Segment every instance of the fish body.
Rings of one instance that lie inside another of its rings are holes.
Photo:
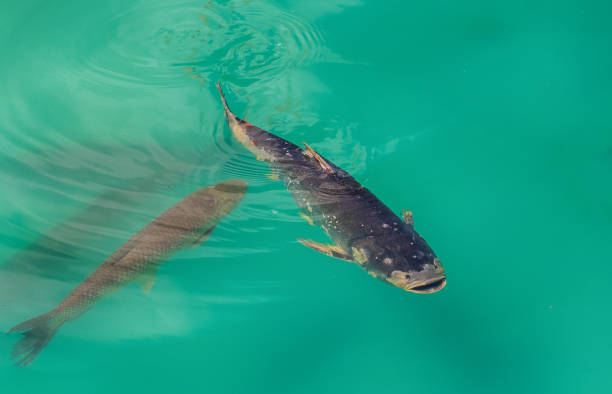
[[[0,268],[1,275],[8,271],[14,275],[3,275],[12,279],[17,275],[21,275],[29,279],[34,276],[38,278],[48,278],[65,281],[82,278],[83,273],[92,270],[87,264],[82,264],[81,256],[92,254],[91,246],[101,238],[100,233],[107,229],[114,228],[120,228],[136,216],[131,212],[126,212],[130,207],[141,205],[149,194],[159,182],[163,174],[158,173],[154,176],[141,178],[139,181],[131,183],[129,188],[109,188],[82,209],[37,237],[11,257]]]
[[[302,244],[330,256],[357,263],[371,275],[393,285],[415,293],[431,293],[439,290],[446,285],[446,277],[440,261],[425,240],[414,230],[411,213],[406,210],[403,221],[371,192],[354,179],[351,175],[320,155],[307,145],[305,149],[236,117],[229,109],[220,86],[218,86],[225,109],[225,115],[233,135],[260,160],[267,162],[284,183],[298,205],[313,223],[321,227],[333,241],[333,245],[325,245],[309,240],[299,240]]]
[[[173,254],[186,247],[197,246],[206,240],[220,220],[230,212],[240,201],[244,195],[247,185],[243,180],[230,180],[195,191],[157,217],[132,237],[109,257],[76,288],[55,308],[48,313],[27,321],[13,328],[8,332],[18,332],[23,331],[25,336],[15,346],[12,353],[12,358],[20,358],[16,365],[26,366],[36,357],[57,331],[64,323],[74,320],[90,309],[99,301],[134,281],[139,281],[146,292],[151,289],[158,266]]]

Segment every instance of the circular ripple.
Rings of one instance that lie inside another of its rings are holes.
[[[185,58],[184,62],[176,64],[185,66],[187,71],[205,80],[215,76],[241,87],[281,78],[296,68],[322,59],[325,49],[321,32],[314,26],[285,11],[268,4],[231,1],[223,5],[211,3],[201,9],[198,16],[202,26],[194,30],[183,30],[174,28],[163,32],[162,38],[171,48],[166,52],[172,58]]]
[[[261,2],[230,1],[221,3],[210,2],[196,7],[193,2],[169,2],[153,1],[143,3],[105,19],[91,20],[92,25],[82,25],[87,28],[74,37],[73,50],[63,71],[67,79],[76,77],[100,88],[152,85],[158,87],[170,87],[188,84],[193,78],[204,84],[212,79],[222,79],[243,87],[280,78],[298,67],[321,60],[326,52],[321,32],[316,27],[273,5]],[[102,36],[96,33],[103,30],[108,32]]]
[[[12,216],[26,218],[6,231],[32,240],[32,253],[60,251],[83,260],[98,261],[110,243],[118,245],[139,229],[130,227],[197,188],[225,179],[238,177],[247,180],[253,202],[239,208],[244,217],[282,221],[299,221],[295,207],[283,186],[266,178],[269,169],[241,148],[227,130],[217,98],[211,99],[197,87],[221,79],[229,83],[236,94],[248,100],[248,92],[285,84],[294,70],[325,59],[328,55],[321,32],[315,26],[271,4],[238,0],[218,2],[160,1],[141,1],[127,10],[120,5],[56,7],[49,2],[12,32],[19,44],[11,51],[16,60],[0,83],[5,105],[0,108],[0,163],[4,171],[0,178],[5,184],[16,185],[5,195]],[[269,111],[268,125],[292,125],[298,121],[300,100],[282,97]],[[51,32],[46,35],[27,35],[28,30]],[[199,121],[182,122],[188,116],[200,117]],[[37,242],[35,235],[48,231],[46,235]],[[173,98],[175,107],[167,108]]]

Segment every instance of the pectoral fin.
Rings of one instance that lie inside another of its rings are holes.
[[[148,270],[143,273],[137,280],[137,282],[145,294],[148,294],[151,290],[153,286],[155,281],[155,277],[157,270],[158,266],[154,266]]]
[[[334,171],[332,168],[323,157],[322,157],[307,144],[308,143],[303,142],[306,148],[306,150],[304,154],[315,159],[320,165],[325,172],[333,173]]]
[[[280,178],[277,174],[273,173],[269,173],[265,175],[267,178],[275,181],[280,181]]]
[[[413,215],[412,212],[404,208],[402,212],[402,215],[403,221],[412,227],[414,227]]]
[[[142,238],[142,233],[138,233],[131,238],[123,245],[110,256],[105,262],[105,264],[114,265],[120,261],[139,243]]]
[[[305,220],[312,226],[314,226],[315,225],[313,219],[309,216],[301,212],[299,212],[299,216]]]
[[[213,226],[193,241],[193,243],[189,246],[192,248],[196,248],[200,246],[208,239],[215,227],[216,226]]]
[[[341,248],[335,245],[323,244],[310,240],[302,239],[298,239],[298,242],[314,250],[329,256],[344,260],[351,262],[354,262],[352,256],[350,255]]]

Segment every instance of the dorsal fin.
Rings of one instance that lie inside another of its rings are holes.
[[[307,143],[303,142],[306,148],[306,150],[304,154],[315,159],[320,165],[324,171],[329,173],[333,173],[335,172],[332,168],[323,157],[318,154],[315,150],[310,147]]]
[[[143,236],[142,231],[136,234],[125,243],[110,256],[106,259],[104,263],[111,265],[115,264],[125,257],[142,239]]]
[[[210,236],[212,232],[215,228],[217,226],[212,226],[211,228],[207,230],[195,239],[189,247],[196,248],[202,245]]]
[[[414,224],[413,215],[411,211],[404,208],[402,211],[402,218],[405,223],[412,227],[414,227]]]

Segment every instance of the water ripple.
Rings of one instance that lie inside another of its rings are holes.
[[[191,1],[168,2],[154,1],[142,2],[108,17],[97,20],[92,19],[82,24],[83,30],[74,36],[64,62],[56,70],[56,74],[68,82],[76,79],[92,88],[108,92],[117,87],[130,88],[149,86],[168,88],[188,85],[193,78],[203,84],[212,80],[223,79],[241,87],[277,80],[299,67],[324,60],[339,61],[325,47],[323,35],[318,27],[272,4],[235,0],[224,2],[209,2],[199,6]],[[107,32],[103,36],[96,32],[103,29]]]
[[[206,80],[215,77],[228,81],[239,87],[245,87],[254,84],[263,84],[271,80],[279,79],[301,66],[323,60],[326,54],[322,33],[317,27],[302,20],[288,12],[268,4],[239,1],[231,1],[223,6],[209,2],[198,14],[201,24],[199,28],[189,31],[177,29],[162,31],[163,41],[171,43],[176,39],[191,41],[193,45],[182,45],[169,52],[174,57],[186,57],[185,61],[176,64],[185,66],[187,71]]]
[[[319,61],[339,61],[326,48],[320,28],[275,5],[241,0],[206,2],[153,0],[137,2],[129,7],[117,4],[95,7],[80,6],[57,8],[43,3],[37,13],[13,33],[21,39],[11,53],[27,60],[8,67],[0,85],[5,101],[0,108],[0,181],[13,186],[4,195],[7,224],[0,233],[6,258],[2,268],[18,267],[41,277],[77,278],[92,268],[91,264],[74,265],[75,261],[97,263],[154,216],[191,191],[223,179],[241,178],[249,182],[249,195],[234,216],[227,218],[227,232],[233,234],[273,230],[280,222],[300,222],[295,205],[282,185],[266,177],[270,170],[241,147],[228,132],[217,97],[210,83],[222,79],[244,103],[270,92],[281,91],[273,105],[257,105],[269,125],[289,127],[314,122],[302,105],[302,94],[291,82],[296,72]],[[213,255],[269,251],[265,246],[234,248],[235,241],[220,234],[223,244],[214,246]],[[46,36],[28,37],[29,28],[54,32]],[[72,24],[53,30],[59,20],[72,20]]]

